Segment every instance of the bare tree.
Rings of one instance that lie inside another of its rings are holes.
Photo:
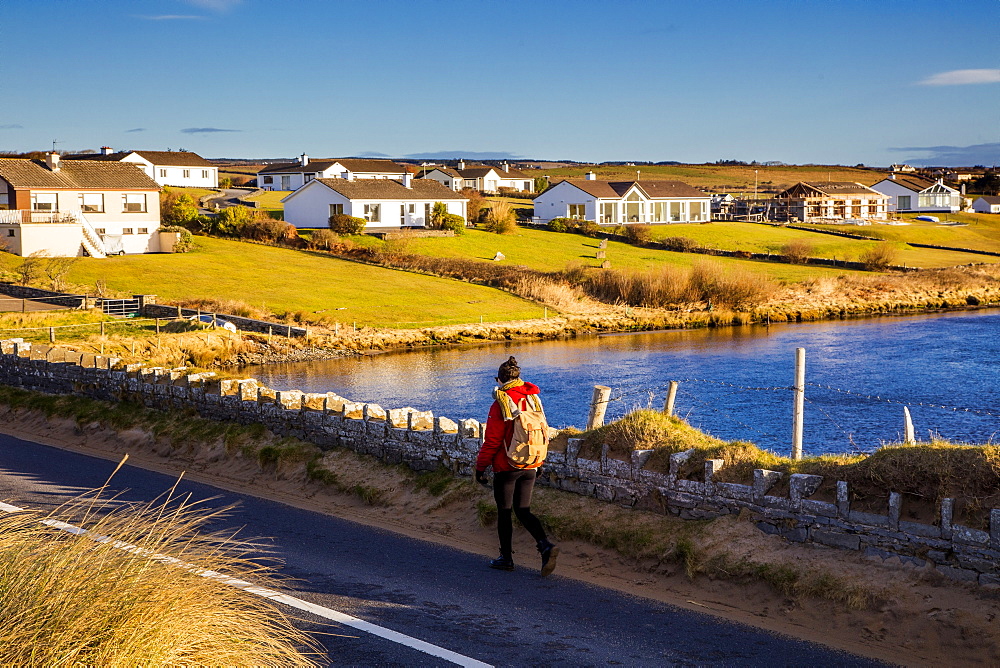
[[[22,260],[22,262],[14,271],[20,285],[27,285],[39,277],[42,269],[42,264],[47,255],[45,250],[33,252]]]
[[[43,272],[50,282],[50,289],[54,291],[61,292],[65,285],[65,279],[68,273],[78,260],[78,257],[55,257],[46,259],[42,267]]]

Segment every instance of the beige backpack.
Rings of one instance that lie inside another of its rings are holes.
[[[507,459],[511,466],[517,469],[532,469],[540,467],[546,458],[549,439],[549,430],[543,410],[530,410],[525,407],[525,400],[521,399],[520,414],[514,418],[513,433],[510,444],[506,451]]]

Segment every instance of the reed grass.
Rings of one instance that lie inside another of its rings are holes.
[[[128,504],[103,496],[103,489],[76,498],[47,515],[28,512],[0,515],[0,660],[6,665],[41,666],[256,665],[285,666],[317,665],[310,655],[318,645],[270,602],[201,574],[204,570],[266,586],[276,585],[275,573],[252,554],[259,554],[258,546],[227,533],[210,531],[207,525],[223,516],[225,511],[208,509],[185,498],[166,497],[146,504]],[[77,536],[49,526],[55,522],[67,522],[88,532]],[[175,558],[184,564],[168,563]]]

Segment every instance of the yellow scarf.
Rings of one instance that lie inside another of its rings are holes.
[[[506,390],[525,385],[524,381],[520,379],[513,379],[499,386],[494,389],[493,395],[500,408],[503,419],[506,421],[513,420],[521,413],[517,406],[507,393]],[[531,411],[543,411],[540,397],[536,394],[529,394],[525,398]]]

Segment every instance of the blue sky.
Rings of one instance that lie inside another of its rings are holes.
[[[502,154],[547,159],[709,162],[721,159],[879,165],[902,161],[935,164],[1000,164],[1000,1],[849,0],[604,2],[551,0],[520,2],[354,0],[4,0],[0,32],[5,103],[0,108],[0,151],[59,149],[189,149],[208,157],[337,156],[379,154],[397,157],[445,152]]]

